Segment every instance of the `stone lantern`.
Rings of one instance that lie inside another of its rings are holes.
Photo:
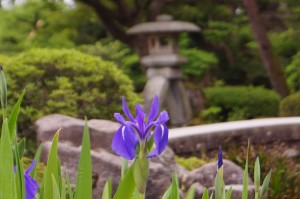
[[[178,41],[180,32],[196,32],[200,31],[200,28],[188,22],[173,21],[171,16],[167,15],[159,15],[155,21],[135,25],[127,31],[127,34],[135,36],[137,47],[142,48],[143,52],[140,57],[141,65],[146,68],[146,74],[148,79],[143,92],[145,110],[149,110],[152,100],[155,95],[158,95],[161,104],[166,105],[170,115],[172,126],[180,126],[185,125],[187,121],[191,118],[191,110],[189,98],[183,86],[182,79],[182,71],[180,65],[187,62],[187,58],[178,54],[179,50]]]

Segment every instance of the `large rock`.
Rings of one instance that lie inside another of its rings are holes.
[[[122,159],[118,156],[112,154],[103,149],[97,149],[97,151],[93,151],[91,152],[93,167],[93,199],[101,198],[103,188],[106,181],[111,177],[113,181],[113,191],[116,191],[120,178]],[[147,198],[156,199],[161,198],[163,194],[167,189],[171,182],[172,168],[163,164],[169,161],[162,158],[160,160],[156,159],[150,163],[150,174],[147,186],[148,187],[146,195]],[[70,177],[70,181],[75,184],[76,180],[77,173],[77,169],[80,153],[80,147],[75,147],[68,143],[59,143],[58,153],[59,155],[63,171],[67,171]],[[43,151],[41,159],[45,164],[47,160],[47,155],[49,151],[51,146],[51,142],[43,142]]]
[[[183,184],[187,187],[191,186],[194,183],[198,182],[202,185],[208,188],[214,186],[214,180],[216,175],[217,169],[217,162],[213,162],[204,165],[201,167],[190,172],[185,176],[183,178]],[[224,181],[226,185],[231,184],[242,184],[243,180],[244,170],[232,162],[228,160],[223,160],[224,170]],[[249,178],[249,183],[253,185],[253,183]]]
[[[38,144],[49,141],[52,141],[53,137],[57,130],[61,128],[60,142],[68,142],[72,145],[76,146],[80,146],[81,144],[82,137],[84,125],[85,124],[84,120],[76,119],[71,117],[58,114],[53,114],[41,118],[35,122],[35,127],[37,135],[37,140]],[[106,120],[98,120],[94,119],[88,121],[88,125],[90,133],[91,141],[91,148],[93,149],[97,148],[101,148],[105,149],[109,151],[111,150],[111,141],[114,134],[120,126],[118,123]]]

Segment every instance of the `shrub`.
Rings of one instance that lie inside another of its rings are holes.
[[[113,41],[109,39],[103,39],[92,45],[83,45],[78,47],[78,50],[96,56],[98,56],[104,60],[111,61],[115,63],[122,71],[132,79],[134,87],[136,92],[142,92],[147,79],[139,62],[139,57],[134,53],[132,51],[129,47],[122,43],[118,41]]]
[[[10,91],[20,91],[27,85],[27,93],[23,103],[21,113],[22,115],[19,127],[23,130],[28,128],[29,124],[42,116],[47,114],[58,113],[80,118],[86,116],[89,118],[95,118],[112,119],[112,113],[121,110],[120,100],[122,95],[126,97],[130,103],[139,99],[134,92],[131,80],[125,75],[111,62],[107,62],[95,57],[81,53],[75,50],[60,50],[38,49],[34,49],[11,58],[4,67]],[[9,92],[8,97],[9,101],[16,101],[18,96],[17,92]],[[133,103],[128,105],[133,107]]]
[[[280,103],[280,110],[279,112],[280,116],[286,117],[291,116],[300,116],[300,92],[297,92],[297,93],[290,95],[283,99]]]
[[[259,87],[241,87],[243,86],[235,87],[228,86],[224,87],[212,87],[204,89],[204,92],[208,109],[211,107],[219,107],[222,111],[213,112],[219,114],[219,116],[214,115],[214,118],[220,118],[221,121],[236,120],[246,119],[250,119],[258,117],[264,117],[277,116],[279,104],[280,97],[274,92],[270,90]]]
[[[285,68],[285,73],[287,81],[289,87],[292,92],[299,91],[300,89],[300,66],[299,68],[300,62],[300,50],[293,58],[291,63]]]

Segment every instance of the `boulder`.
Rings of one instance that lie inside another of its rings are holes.
[[[49,141],[52,141],[54,135],[58,129],[61,129],[60,138],[60,142],[68,142],[74,146],[80,146],[81,144],[82,137],[85,121],[67,116],[62,115],[58,114],[53,114],[41,118],[35,122],[35,126],[37,137],[37,142],[38,144]],[[94,119],[88,121],[88,125],[90,133],[91,143],[91,148],[93,149],[100,148],[108,150],[106,151],[111,151],[111,141],[114,134],[120,126],[120,123],[114,122],[107,120],[98,120]]]

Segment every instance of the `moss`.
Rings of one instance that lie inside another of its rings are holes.
[[[176,162],[182,166],[186,169],[188,170],[192,170],[198,168],[207,163],[208,162],[202,159],[196,158],[198,157],[193,157],[193,156],[188,158],[180,157],[177,156],[176,158]]]

